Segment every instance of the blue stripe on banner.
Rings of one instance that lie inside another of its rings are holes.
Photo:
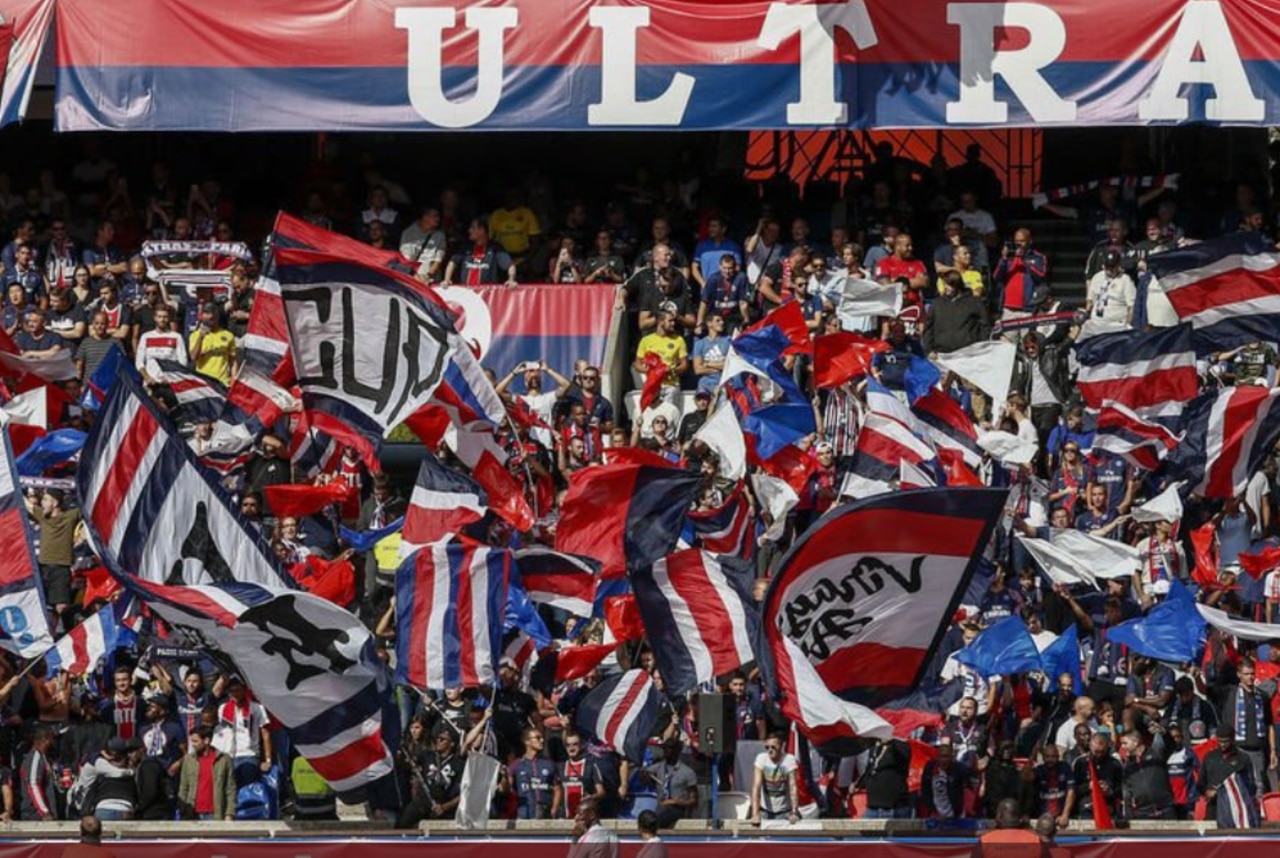
[[[653,562],[671,551],[682,530],[683,521],[699,491],[700,479],[698,475],[683,471],[653,466],[642,466],[637,470],[630,499],[627,508],[624,547],[628,568],[640,568]]]
[[[403,561],[397,569],[395,589],[396,599],[396,661],[395,680],[397,684],[404,685],[412,684],[414,679],[408,674],[411,656],[410,645],[413,638],[415,621],[426,622],[428,618],[418,618],[416,607],[416,597],[418,582],[416,562],[419,552],[416,552]]]
[[[1267,343],[1280,342],[1280,314],[1275,313],[1269,314],[1250,313],[1232,318],[1195,330],[1193,337],[1197,355],[1204,356],[1260,342]]]
[[[1192,332],[1190,324],[1184,323],[1176,326],[1147,333],[1129,331],[1103,334],[1086,339],[1074,345],[1078,362],[1083,366],[1090,367],[1106,364],[1127,364],[1139,361],[1149,361],[1163,356],[1192,351]]]
[[[449,546],[447,551],[449,582],[449,603],[444,613],[443,622],[443,651],[440,655],[443,660],[444,670],[443,675],[446,688],[462,684],[461,660],[464,656],[465,644],[460,639],[458,621],[461,576],[470,574],[470,567],[473,560],[475,548],[455,543]],[[436,575],[440,574],[442,570],[436,569]],[[429,652],[428,661],[432,660]],[[433,605],[433,611],[437,610]]]
[[[1276,248],[1263,234],[1255,232],[1237,232],[1179,248],[1173,249],[1150,256],[1147,265],[1158,278],[1203,267],[1233,255],[1251,255],[1274,252]]]
[[[381,712],[383,703],[383,694],[375,680],[370,682],[364,691],[324,711],[306,723],[290,728],[290,737],[294,744],[314,745],[324,743],[343,731],[356,726]],[[364,665],[375,663],[371,639],[367,644],[361,660]]]
[[[408,73],[405,67],[220,68],[216,67],[66,66],[57,69],[55,129],[64,131],[96,129],[245,131],[250,130],[438,130],[415,113],[408,100]],[[793,127],[786,120],[787,105],[799,98],[799,77],[794,63],[719,65],[640,65],[636,71],[636,96],[643,101],[663,95],[677,72],[692,75],[697,84],[679,129],[783,129]],[[848,63],[837,67],[836,96],[848,105],[848,128],[964,126],[946,121],[947,104],[959,101],[959,63]],[[599,66],[508,66],[504,71],[504,93],[495,112],[470,130],[606,130],[612,126],[587,126],[588,107],[600,99],[601,79]],[[1007,105],[1006,126],[1142,125],[1131,89],[1154,74],[1151,61],[1139,62],[1057,62],[1038,72],[1057,93],[1077,100],[1077,116],[1062,122],[1038,122],[998,75],[994,82],[995,97]],[[1242,62],[1255,94],[1280,90],[1280,64],[1267,59]],[[445,67],[442,84],[446,97],[465,101],[474,94],[474,67]],[[1206,109],[1212,86],[1187,86],[1188,122],[1211,122]],[[1257,124],[1280,125],[1280,99],[1266,99],[1266,116]],[[147,93],[144,110],[138,94]]]
[[[500,377],[522,362],[545,360],[548,365],[565,375],[570,375],[575,359],[586,358],[593,366],[600,366],[604,362],[607,331],[591,335],[554,335],[548,336],[503,334],[495,330],[491,343],[480,361],[484,367],[492,370]]]
[[[324,413],[340,421],[367,439],[375,451],[379,449],[383,439],[383,431],[381,426],[364,412],[337,397],[322,393],[303,391],[303,403],[306,409]],[[327,436],[322,427],[313,427],[316,434]],[[316,435],[312,435],[313,442]]]
[[[199,479],[195,474],[182,474],[189,465],[171,437],[166,437],[167,427],[162,423],[157,434],[164,439],[163,447],[150,473],[146,475],[142,490],[127,522],[119,550],[118,563],[123,570],[138,573],[144,568],[144,556],[151,531],[158,519],[166,502],[175,490],[180,476]],[[183,509],[172,511],[171,515],[180,516],[177,520],[185,524],[190,523],[198,513],[195,505],[184,505]],[[156,538],[177,542],[179,551],[187,534],[162,534]],[[104,539],[111,539],[110,534],[102,534]],[[206,509],[205,522],[209,521]]]
[[[631,583],[644,626],[649,632],[649,641],[663,678],[669,695],[679,695],[697,687],[696,665],[678,627],[669,601],[654,578],[652,567],[646,567],[630,573]],[[690,605],[696,612],[700,606]]]

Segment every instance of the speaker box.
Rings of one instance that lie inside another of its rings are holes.
[[[733,751],[736,745],[736,725],[734,699],[731,694],[698,694],[697,703],[697,717],[699,737],[699,747],[702,753],[728,753]]]

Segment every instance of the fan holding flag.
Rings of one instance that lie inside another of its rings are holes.
[[[657,325],[655,331],[642,338],[637,347],[634,368],[645,377],[645,383],[642,397],[652,404],[660,393],[668,394],[679,389],[679,379],[688,369],[688,350],[684,339],[677,331],[677,309],[674,303],[664,301],[659,305],[657,313]],[[658,360],[650,360],[651,354]]]

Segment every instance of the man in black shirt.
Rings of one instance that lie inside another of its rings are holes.
[[[867,810],[864,816],[869,819],[884,818],[910,818],[912,809],[909,802],[908,783],[911,755],[910,746],[902,740],[879,740],[867,753],[867,763],[860,784],[867,794]]]
[[[1116,799],[1122,794],[1122,768],[1111,752],[1110,742],[1106,734],[1096,732],[1089,741],[1089,755],[1076,758],[1073,767],[1076,799],[1074,816],[1079,819],[1094,819],[1093,784],[1096,779],[1107,802],[1109,810],[1114,818],[1118,809]]]
[[[1123,791],[1126,814],[1131,819],[1172,819],[1174,799],[1167,763],[1171,751],[1162,725],[1157,721],[1147,721],[1151,736],[1149,746],[1146,740],[1147,734],[1141,729],[1125,733],[1122,738],[1123,756]]]
[[[520,750],[522,732],[531,726],[536,726],[534,719],[537,713],[537,707],[534,698],[519,689],[519,672],[514,663],[508,659],[503,659],[499,669],[499,687],[495,690],[492,708],[494,732],[498,741],[500,758],[505,760]]]
[[[1218,747],[1206,754],[1198,785],[1208,804],[1206,818],[1217,819],[1221,828],[1225,820],[1230,818],[1230,814],[1219,813],[1219,793],[1225,789],[1229,780],[1235,775],[1239,775],[1234,784],[1240,804],[1247,805],[1255,800],[1257,791],[1249,759],[1235,745],[1235,730],[1230,724],[1222,724],[1216,732]]]

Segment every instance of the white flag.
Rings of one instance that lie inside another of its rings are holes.
[[[939,367],[953,372],[992,398],[992,413],[999,415],[1008,396],[1018,349],[1013,344],[1003,341],[987,341],[976,343],[963,349],[938,355],[934,361]]]
[[[980,448],[1002,463],[1009,465],[1029,465],[1034,459],[1038,450],[1038,444],[1025,441],[1010,433],[998,430],[986,431],[979,429],[977,442]]]
[[[898,283],[882,284],[869,280],[847,278],[844,283],[841,301],[837,313],[842,321],[851,321],[859,317],[898,316],[902,308],[902,286]]]
[[[1061,549],[1073,557],[1076,562],[1091,570],[1095,577],[1104,579],[1127,578],[1141,566],[1141,554],[1139,550],[1120,541],[1067,528],[1051,530],[1051,541],[1055,548]]]
[[[492,799],[496,789],[498,774],[502,765],[497,759],[477,751],[467,754],[460,789],[460,800],[456,810],[455,821],[459,828],[469,830],[484,828],[489,818]]]
[[[1183,507],[1179,493],[1183,482],[1178,482],[1169,486],[1159,495],[1132,511],[1132,516],[1135,521],[1142,522],[1151,522],[1162,521],[1174,523],[1180,520],[1183,515]]]
[[[1019,535],[1017,539],[1048,578],[1055,584],[1073,585],[1082,582],[1097,587],[1096,578],[1088,568],[1079,563],[1067,552],[1055,546],[1049,541]]]
[[[782,479],[764,474],[753,474],[751,478],[753,489],[764,510],[769,516],[771,523],[763,538],[776,542],[782,535],[785,529],[787,515],[799,502],[798,494]]]
[[[733,481],[741,480],[746,474],[746,448],[742,431],[731,403],[726,398],[711,416],[703,424],[694,435],[694,440],[701,441],[719,457],[719,469],[722,476]]]
[[[1201,604],[1196,604],[1197,609],[1205,620],[1216,628],[1238,638],[1253,641],[1267,641],[1280,637],[1280,625],[1246,621],[1229,615],[1220,609]]]

